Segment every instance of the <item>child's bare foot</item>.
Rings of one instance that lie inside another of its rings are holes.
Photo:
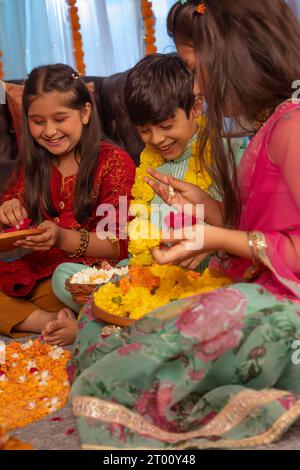
[[[101,269],[108,270],[112,269],[113,266],[108,262],[106,261],[102,261],[101,265]]]
[[[71,310],[67,308],[64,308],[57,313],[57,318],[51,321],[49,321],[43,330],[42,333],[46,342],[52,345],[65,346],[63,345],[71,344],[75,341],[77,330],[77,321],[75,316]]]
[[[23,332],[41,333],[42,331],[48,323],[54,321],[57,317],[57,312],[49,312],[41,309],[37,309],[30,314],[27,318],[18,324],[14,327],[14,331]]]

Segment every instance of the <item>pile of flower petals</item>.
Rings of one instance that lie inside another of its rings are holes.
[[[0,365],[0,427],[8,431],[28,424],[63,407],[67,401],[69,390],[69,383],[67,378],[66,367],[70,354],[61,348],[43,343],[39,340],[30,340],[26,343],[14,342],[6,345],[4,359],[2,358]]]

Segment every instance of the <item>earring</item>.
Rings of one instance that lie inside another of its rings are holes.
[[[192,110],[194,117],[198,117],[198,116],[202,115],[203,111],[203,99],[202,95],[196,95],[195,98],[194,104]]]

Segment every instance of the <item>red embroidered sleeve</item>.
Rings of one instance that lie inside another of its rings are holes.
[[[134,182],[135,174],[135,165],[130,156],[124,151],[119,148],[107,143],[103,143],[101,154],[101,166],[96,183],[98,190],[98,212],[97,225],[102,230],[105,226],[105,230],[114,232],[119,239],[120,245],[120,260],[128,257],[128,243],[126,229],[128,218],[128,210],[131,197],[131,189]]]
[[[4,192],[1,197],[0,203],[2,204],[4,202],[15,198],[20,200],[25,207],[25,193],[24,172],[22,168],[21,170],[19,170],[18,174],[15,173],[12,177],[11,181],[8,187]]]

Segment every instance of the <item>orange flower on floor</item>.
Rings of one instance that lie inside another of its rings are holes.
[[[0,427],[7,431],[24,426],[63,407],[67,400],[70,389],[65,366],[71,354],[61,348],[43,343],[37,340],[24,343],[14,342],[6,345],[4,361],[0,362]]]

